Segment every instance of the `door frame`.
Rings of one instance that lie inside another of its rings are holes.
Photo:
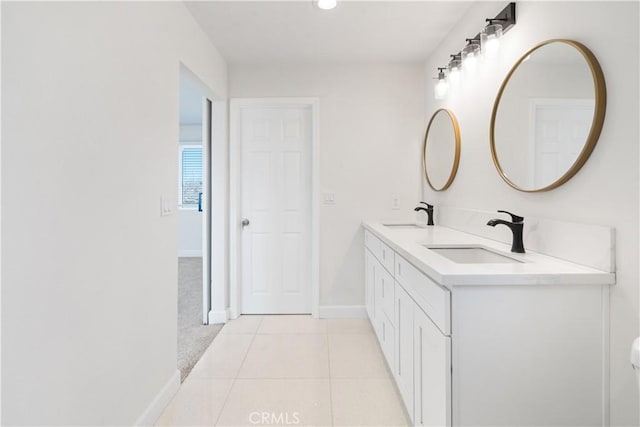
[[[213,244],[212,203],[213,186],[212,173],[212,164],[213,136],[212,132],[213,124],[213,99],[204,93],[201,100],[202,104],[202,159],[203,183],[201,204],[202,212],[202,246],[203,308],[203,324],[207,326],[210,322],[210,315],[212,307],[212,293],[213,252],[212,248]]]
[[[319,314],[319,147],[319,99],[308,97],[284,97],[282,98],[231,98],[230,103],[230,217],[230,275],[230,308],[229,312],[230,318],[235,319],[241,314],[241,297],[242,293],[241,268],[241,206],[241,158],[242,152],[240,122],[242,108],[261,106],[261,107],[310,107],[311,111],[311,247],[311,314],[316,319]]]
[[[207,112],[203,109],[203,115],[207,114],[211,129],[211,150],[210,154],[211,164],[207,166],[203,165],[203,170],[210,174],[211,181],[209,191],[211,195],[208,202],[210,207],[211,221],[209,232],[203,227],[202,233],[203,241],[210,240],[211,248],[208,259],[212,274],[209,278],[209,293],[203,289],[203,324],[225,323],[228,319],[227,301],[228,257],[228,174],[228,150],[227,137],[228,127],[227,116],[228,108],[227,99],[210,88],[183,62],[179,62],[179,74],[185,76],[200,89],[205,107],[207,98],[211,103],[211,111]],[[205,314],[204,308],[208,306],[210,310]],[[203,120],[203,139],[205,130],[205,124]],[[203,163],[204,159],[204,138],[203,140]],[[203,265],[207,263],[203,255]],[[203,277],[203,287],[206,286]]]

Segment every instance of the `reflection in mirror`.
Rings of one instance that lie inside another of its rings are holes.
[[[503,178],[513,187],[523,191],[544,191],[557,187],[573,176],[585,162],[596,143],[604,116],[604,80],[596,59],[587,48],[575,42],[560,40],[551,40],[540,45],[525,54],[514,67],[503,84],[494,107],[491,132],[494,161]]]
[[[448,188],[452,183],[457,171],[459,161],[460,145],[460,134],[457,121],[453,113],[445,109],[440,109],[435,112],[430,121],[426,132],[423,150],[423,160],[425,175],[427,182],[432,189],[436,191],[442,191]]]

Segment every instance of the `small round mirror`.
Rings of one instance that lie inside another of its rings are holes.
[[[425,136],[423,150],[423,162],[425,177],[428,184],[434,191],[442,191],[448,188],[454,180],[458,168],[460,153],[460,133],[458,123],[454,114],[450,111],[446,109],[439,109],[434,113],[429,122]]]
[[[490,135],[493,161],[500,175],[509,185],[518,190],[528,192],[548,191],[565,183],[584,165],[598,140],[604,119],[606,102],[606,90],[602,71],[594,55],[582,44],[568,40],[549,40],[538,45],[527,52],[518,60],[505,79],[496,98],[492,114]]]

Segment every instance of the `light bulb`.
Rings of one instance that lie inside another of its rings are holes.
[[[449,62],[449,79],[452,83],[456,83],[459,82],[460,78],[460,73],[462,64],[460,60],[455,59]]]
[[[492,24],[494,25],[489,25],[484,28],[481,33],[481,41],[482,51],[486,57],[490,58],[494,58],[497,54],[500,44],[500,39],[503,33],[502,25],[498,24]]]
[[[446,80],[447,79],[442,78],[437,81],[434,87],[434,98],[439,100],[445,98],[448,88],[448,84]]]
[[[495,57],[499,49],[500,43],[499,38],[498,40],[495,36],[490,36],[485,44],[485,52],[487,56],[492,58]]]
[[[478,57],[480,53],[480,45],[475,43],[468,44],[462,51],[461,54],[463,68],[473,73],[477,68]]]
[[[323,10],[329,10],[335,8],[337,4],[337,0],[318,0],[317,4],[318,8],[322,9]]]
[[[465,60],[464,65],[465,69],[471,72],[474,72],[477,68],[477,58],[474,56],[470,56],[472,57],[469,57]]]

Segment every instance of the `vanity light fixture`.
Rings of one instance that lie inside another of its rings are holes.
[[[454,83],[460,79],[460,72],[463,67],[472,72],[477,68],[479,58],[481,55],[491,58],[496,56],[499,49],[500,41],[501,37],[516,23],[516,2],[511,2],[497,15],[493,18],[486,19],[487,25],[477,34],[473,38],[467,39],[467,46],[455,55],[450,55],[452,58],[448,65],[449,72],[448,77],[449,82]]]
[[[473,72],[477,69],[478,60],[481,53],[481,49],[480,45],[479,40],[475,39],[467,39],[468,44],[462,49],[461,54],[461,59],[464,69]]]
[[[489,24],[479,33],[483,54],[489,58],[494,58],[497,54],[502,36],[516,23],[516,4],[513,2],[506,7],[494,18],[487,18],[485,21]]]
[[[462,67],[461,54],[457,54],[455,55],[451,55],[452,58],[448,65],[449,75],[449,79],[451,83],[457,83],[460,79],[460,75]]]
[[[446,95],[448,88],[448,83],[444,71],[447,68],[440,68],[439,66],[438,78],[434,86],[434,97],[439,100],[444,99]]]
[[[322,9],[323,10],[330,10],[336,7],[337,3],[337,0],[318,0],[317,3],[318,8]]]
[[[500,24],[490,24],[483,29],[480,34],[481,43],[483,52],[487,58],[495,58],[499,49],[500,44],[500,40],[503,35],[503,26]]]

